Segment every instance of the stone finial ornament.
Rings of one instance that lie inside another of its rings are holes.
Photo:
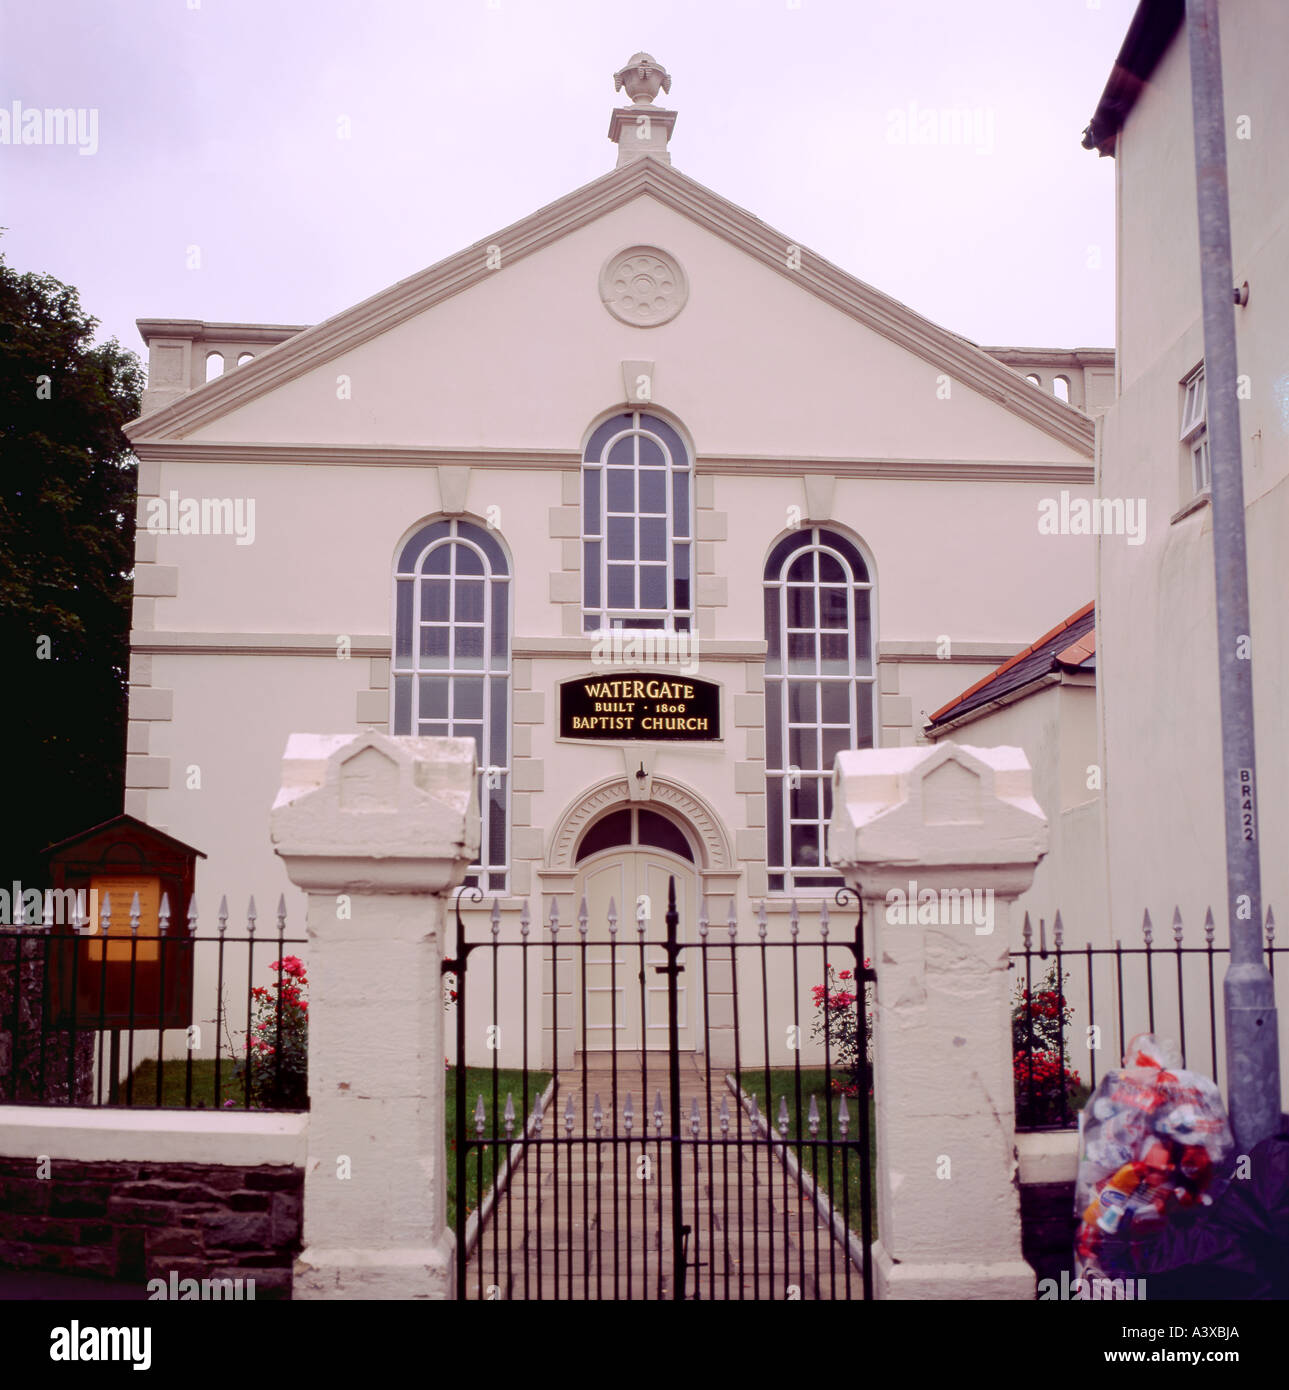
[[[652,104],[659,91],[670,91],[671,77],[649,53],[638,51],[614,77],[616,91],[626,90],[633,104],[614,108],[610,117],[609,138],[618,145],[617,167],[621,167],[647,157],[666,164],[671,162],[667,146],[677,118],[677,112]]]
[[[660,90],[670,93],[671,78],[664,68],[647,52],[637,52],[622,69],[614,75],[615,91],[626,89],[628,95],[634,103],[642,105],[652,103]]]

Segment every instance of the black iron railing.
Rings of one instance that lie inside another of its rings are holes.
[[[1188,944],[1181,912],[1175,909],[1168,938],[1159,941],[1148,910],[1143,915],[1140,944],[1070,945],[1059,911],[1052,922],[1050,945],[1046,921],[1039,920],[1037,939],[1028,913],[1023,922],[1023,949],[1009,953],[1014,974],[1012,1037],[1018,1130],[1069,1129],[1077,1126],[1079,1110],[1105,1071],[1120,1066],[1130,1039],[1146,1031],[1166,1038],[1177,1046],[1183,1065],[1224,1082],[1222,981],[1230,948],[1217,944],[1212,910],[1205,914],[1202,945],[1194,936]],[[1268,908],[1263,935],[1264,954],[1272,977],[1276,978],[1276,957],[1289,949],[1275,944],[1275,914]]]
[[[230,933],[227,899],[221,900],[215,932],[201,936],[194,902],[181,922],[172,919],[169,901],[163,897],[156,921],[142,922],[138,893],[114,931],[110,893],[102,895],[101,913],[91,919],[82,900],[69,923],[55,923],[48,895],[43,923],[0,927],[0,1104],[307,1110],[307,979],[302,961],[287,952],[307,939],[287,934],[285,900],[280,898],[274,930],[258,931],[254,898],[249,903],[244,934]]]

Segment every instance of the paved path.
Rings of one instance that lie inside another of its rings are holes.
[[[517,1169],[466,1265],[468,1298],[670,1299],[674,1297],[670,1145],[655,1143],[654,1098],[661,1092],[664,1134],[671,1129],[666,1054],[650,1052],[644,1077],[639,1053],[617,1056],[618,1136],[625,1137],[628,1093],[634,1113],[630,1144],[596,1143],[593,1110],[597,1094],[603,1111],[601,1136],[613,1136],[614,1082],[608,1054],[587,1054],[584,1093],[582,1054],[565,1073],[543,1123],[544,1144]],[[713,1068],[710,1080],[701,1055],[683,1054],[680,1084],[683,1134],[691,1137],[694,1102],[698,1107],[698,1143],[683,1148],[681,1186],[682,1221],[690,1227],[685,1297],[707,1299],[862,1298],[861,1276],[765,1143],[749,1144],[754,1130],[724,1083],[726,1068]],[[721,1139],[721,1099],[729,1100],[729,1139],[744,1138],[743,1146],[702,1143],[711,1135]],[[571,1096],[574,1116],[570,1135],[564,1116]],[[638,1141],[647,1123],[648,1141]]]

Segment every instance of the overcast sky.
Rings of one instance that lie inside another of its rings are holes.
[[[952,330],[987,345],[1108,346],[1113,344],[1113,166],[1079,146],[1136,4],[1129,0],[432,0],[0,0],[0,108],[78,108],[97,121],[97,151],[82,155],[75,145],[0,145],[0,249],[15,269],[43,271],[76,286],[106,335],[141,353],[137,317],[313,324],[522,217],[613,168],[615,150],[606,137],[615,73],[640,48],[653,53],[674,79],[666,105],[680,114],[670,148],[677,167],[810,249]]]

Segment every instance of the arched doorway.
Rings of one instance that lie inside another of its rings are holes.
[[[581,836],[575,854],[577,904],[585,899],[588,915],[584,971],[579,992],[583,1011],[575,1037],[590,1052],[617,1051],[664,1050],[668,1049],[667,980],[653,968],[666,962],[665,952],[656,943],[665,932],[669,879],[674,877],[683,937],[691,934],[697,911],[698,881],[694,848],[681,825],[647,805],[636,804],[613,810],[592,823]],[[689,1050],[695,1046],[694,1002],[682,973],[678,983],[679,1048]],[[616,932],[611,930],[611,917],[616,918]]]

